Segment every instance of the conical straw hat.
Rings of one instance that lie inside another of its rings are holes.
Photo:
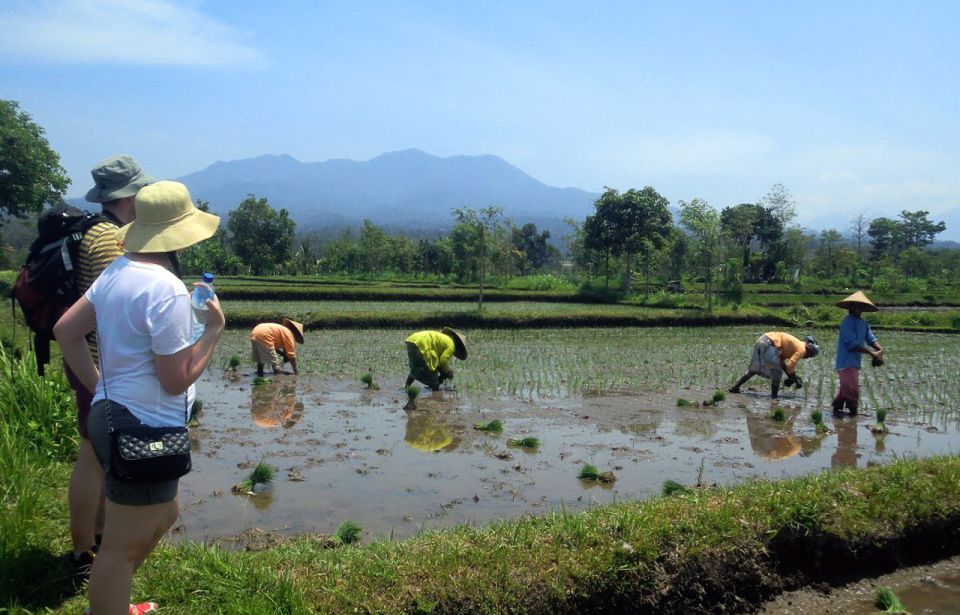
[[[837,303],[837,306],[845,309],[858,308],[862,311],[867,312],[876,312],[880,309],[870,301],[862,291],[857,291],[842,301]]]

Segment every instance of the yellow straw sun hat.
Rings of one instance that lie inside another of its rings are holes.
[[[859,309],[864,312],[876,312],[880,309],[870,301],[862,291],[857,291],[846,298],[842,301],[838,302],[837,306],[848,310],[854,308]]]
[[[118,230],[118,237],[127,252],[162,253],[183,249],[211,237],[216,231],[220,222],[220,217],[198,210],[192,202],[188,190],[182,183],[171,181],[160,181],[144,187],[137,193],[135,204],[136,220]]]
[[[304,325],[285,316],[281,321],[282,325],[290,329],[293,334],[295,339],[298,344],[304,344]]]
[[[464,336],[457,331],[449,327],[443,327],[441,330],[442,333],[447,335],[453,339],[455,346],[454,356],[461,360],[466,360],[468,355]]]

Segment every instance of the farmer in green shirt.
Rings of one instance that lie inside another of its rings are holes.
[[[411,334],[405,341],[408,355],[410,371],[405,386],[410,386],[416,379],[437,392],[444,380],[452,380],[454,375],[453,370],[450,366],[451,356],[463,360],[467,360],[467,351],[463,336],[452,328],[444,327],[439,331],[427,330]]]

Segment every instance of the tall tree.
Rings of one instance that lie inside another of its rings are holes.
[[[900,241],[900,225],[897,221],[884,217],[880,217],[872,220],[869,225],[867,233],[871,239],[872,249],[872,257],[874,261],[879,261],[891,254],[897,248]]]
[[[859,212],[852,220],[850,226],[851,233],[855,242],[857,259],[859,263],[863,261],[862,247],[870,224],[870,220],[864,212]]]
[[[789,191],[785,188],[783,184],[777,183],[772,186],[770,190],[761,200],[762,204],[769,209],[775,218],[779,221],[781,228],[785,230],[789,228],[797,215],[796,210],[796,203],[793,199]]]
[[[536,271],[541,269],[547,264],[550,253],[548,241],[550,237],[550,231],[538,232],[537,226],[532,223],[527,223],[520,228],[512,227],[511,232],[511,243],[517,268],[521,275],[526,275],[531,270]]]
[[[628,290],[632,282],[634,256],[640,252],[644,258],[649,258],[650,252],[663,247],[672,227],[672,217],[668,209],[669,201],[658,193],[654,188],[647,186],[641,190],[631,189],[622,194],[611,188],[607,188],[605,192],[595,203],[595,216],[603,220],[610,242],[610,251],[614,256],[625,255],[624,289]]]
[[[479,286],[478,308],[483,309],[483,297],[487,258],[487,246],[488,238],[498,224],[503,212],[503,208],[494,206],[475,210],[471,208],[455,208],[453,213],[459,224],[472,230],[476,238],[476,250]]]
[[[0,100],[0,227],[5,216],[21,217],[28,212],[40,212],[44,205],[61,199],[70,183],[65,170],[61,165],[59,156],[50,146],[44,135],[44,129],[32,121],[30,115],[20,110],[18,102],[10,100]]]
[[[902,210],[900,216],[901,220],[899,228],[899,232],[903,245],[907,247],[922,247],[932,243],[937,235],[946,229],[945,222],[934,223],[927,218],[929,212],[920,210],[913,212]]]
[[[694,251],[703,275],[708,312],[712,311],[715,275],[717,266],[721,261],[721,229],[720,216],[717,211],[704,200],[696,198],[689,202],[679,201],[681,224],[689,230],[694,240]]]
[[[257,198],[252,194],[248,194],[247,198],[242,201],[236,210],[230,211],[227,226],[230,236],[230,244],[235,254],[248,264],[253,275],[261,275],[267,271],[272,271],[290,258],[296,225],[285,209],[277,211],[270,206],[266,198]]]
[[[757,224],[763,207],[757,204],[745,203],[730,207],[725,207],[721,212],[721,227],[739,249],[742,257],[742,265],[744,272],[748,269],[750,262],[750,247],[751,243],[757,235]]]

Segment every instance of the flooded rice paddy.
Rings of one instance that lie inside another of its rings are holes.
[[[837,467],[861,467],[903,456],[955,453],[960,449],[960,393],[955,365],[960,357],[960,338],[902,333],[880,334],[889,358],[884,368],[864,370],[864,408],[858,417],[832,415],[828,403],[835,385],[831,332],[818,332],[825,349],[821,356],[800,365],[807,386],[771,401],[767,382],[756,377],[743,391],[712,406],[677,407],[678,397],[699,402],[730,385],[747,366],[752,341],[763,331],[755,328],[693,329],[621,329],[526,331],[466,331],[471,360],[457,365],[456,391],[422,392],[416,411],[404,411],[405,331],[311,331],[300,351],[301,376],[284,375],[254,387],[245,333],[229,332],[221,344],[217,363],[224,367],[233,353],[245,358],[237,374],[214,366],[197,385],[204,407],[194,430],[194,471],[181,481],[182,524],[175,535],[193,540],[216,540],[246,532],[332,533],[343,520],[351,519],[364,527],[365,537],[406,537],[420,530],[539,514],[551,509],[582,510],[592,505],[657,496],[667,478],[686,484],[731,484],[755,477],[781,478]],[[230,492],[262,460],[278,469],[272,487],[238,495]],[[584,463],[615,474],[614,483],[583,482],[576,477]],[[877,407],[887,409],[888,434],[876,437],[870,430]],[[497,419],[504,424],[500,435],[476,430],[473,425]],[[828,433],[818,434],[809,414],[822,409]],[[510,438],[537,437],[539,448],[512,447]],[[359,379],[370,372],[380,389],[366,390]],[[769,418],[775,409],[783,409],[784,421]]]

